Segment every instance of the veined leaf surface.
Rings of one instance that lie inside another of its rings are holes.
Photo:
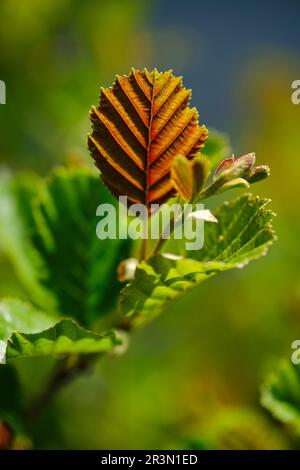
[[[57,168],[46,181],[39,181],[38,185],[30,184],[31,180],[20,176],[16,179],[0,185],[0,215],[6,223],[0,225],[0,240],[3,249],[9,256],[18,274],[28,291],[29,299],[45,311],[56,312],[63,316],[71,316],[87,325],[114,308],[121,286],[117,279],[116,272],[119,263],[130,255],[131,240],[112,239],[98,240],[96,233],[98,219],[95,212],[100,203],[110,203],[115,205],[115,200],[99,182],[95,172],[84,168]]]
[[[51,355],[95,354],[109,351],[124,344],[125,339],[117,331],[113,330],[105,334],[98,334],[85,329],[80,326],[71,318],[67,318],[59,319],[59,317],[51,315],[35,308],[31,305],[16,299],[5,299],[0,302],[0,363],[4,363],[6,359],[18,357],[29,357]]]
[[[34,333],[39,332],[53,326],[58,321],[58,317],[46,313],[34,308],[25,302],[15,299],[3,299],[0,303],[0,364],[6,361],[7,344],[14,331],[21,331],[24,333]]]
[[[261,403],[272,415],[283,423],[290,425],[297,435],[300,436],[300,365],[284,360],[278,365],[276,370],[268,377],[262,387],[261,394]]]
[[[103,182],[116,197],[122,195],[128,197],[130,203],[144,203],[148,208],[150,204],[161,204],[174,195],[174,189],[170,181],[170,163],[175,156],[180,154],[190,159],[197,155],[204,145],[208,134],[206,127],[198,125],[198,114],[196,108],[188,108],[191,92],[183,87],[181,77],[174,77],[171,71],[160,73],[155,69],[151,73],[146,69],[140,71],[133,69],[128,76],[118,76],[112,88],[101,88],[100,103],[98,107],[93,107],[90,114],[93,125],[93,131],[89,138],[89,148],[98,168],[100,169]]]
[[[210,276],[219,272],[242,267],[251,261],[258,258],[266,253],[269,246],[276,236],[270,224],[273,213],[264,206],[270,201],[247,194],[229,203],[225,203],[214,213],[218,220],[218,224],[206,224],[204,246],[201,250],[182,253],[185,257],[178,256],[158,255],[144,261],[138,266],[135,279],[123,289],[121,299],[121,309],[124,315],[151,318],[160,313],[172,302]],[[183,241],[174,240],[180,243],[180,248],[184,247]]]
[[[13,333],[8,342],[7,351],[7,358],[46,356],[52,355],[59,356],[77,355],[98,354],[108,352],[124,344],[124,339],[118,332],[114,330],[102,335],[92,332],[81,327],[71,319],[62,319],[52,327],[39,333],[25,334],[18,332]]]

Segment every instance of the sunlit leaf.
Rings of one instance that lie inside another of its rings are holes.
[[[34,308],[29,304],[16,299],[6,299],[0,302],[0,364],[6,361],[7,344],[14,331],[20,331],[23,333],[34,333],[42,331],[54,325],[58,321],[57,317],[41,311]]]
[[[0,237],[3,241],[3,250],[8,249],[15,267],[28,291],[30,299],[36,303],[45,311],[54,311],[63,315],[73,316],[84,324],[88,324],[114,307],[120,288],[116,273],[120,261],[128,257],[131,244],[130,240],[109,239],[99,240],[96,234],[97,223],[100,219],[96,217],[96,210],[99,204],[104,203],[115,204],[115,200],[99,182],[98,177],[92,171],[82,168],[69,169],[59,168],[48,178],[47,182],[36,186],[23,183],[20,177],[9,186],[0,186],[0,193],[4,198],[0,204],[0,214],[8,223],[0,227]],[[31,206],[27,211],[23,209],[26,199]]]
[[[93,131],[89,138],[89,147],[96,164],[101,171],[102,180],[115,196],[123,195],[128,197],[131,203],[142,203],[149,207],[151,203],[163,203],[175,194],[170,179],[170,164],[175,155],[182,155],[190,159],[196,156],[202,148],[207,138],[207,130],[205,126],[199,127],[197,109],[188,107],[191,91],[186,89],[182,85],[182,78],[173,76],[172,71],[160,73],[155,69],[151,73],[146,69],[140,71],[133,69],[129,76],[118,76],[112,88],[102,88],[99,107],[93,107],[90,115],[93,125]]]
[[[273,229],[271,223],[274,213],[267,208],[270,200],[247,193],[229,202],[223,203],[218,209],[213,212],[219,223],[215,224],[205,224],[204,235],[204,245],[202,249],[198,251],[191,251],[187,252],[188,256],[203,262],[211,261],[212,260],[229,264],[234,264],[238,267],[242,267],[252,260],[266,254],[268,247],[276,237]]]
[[[207,449],[224,450],[272,450],[285,449],[288,447],[283,434],[277,429],[273,425],[272,421],[267,419],[264,415],[259,414],[255,409],[239,408],[229,408],[218,412],[217,415],[210,419],[200,439],[193,439],[190,444],[191,449],[201,449],[201,443],[207,443]]]
[[[200,192],[208,177],[209,173],[209,162],[207,158],[199,156],[195,157],[193,160],[189,160],[185,157],[180,155],[174,158],[171,167],[171,182],[183,200],[189,202],[193,201]]]
[[[242,178],[235,178],[223,184],[217,192],[220,193],[227,191],[231,189],[242,188],[247,188],[247,190],[250,186],[250,185],[247,180],[246,180]]]
[[[81,327],[73,320],[69,318],[60,319],[43,312],[24,302],[14,299],[7,299],[0,302],[0,334],[1,354],[0,359],[2,363],[7,359],[19,357],[28,357],[52,355],[59,356],[89,354],[93,354],[107,352],[123,345],[125,340],[117,331],[111,331],[106,334],[102,335],[89,331]]]
[[[52,327],[39,333],[31,334],[25,334],[18,332],[13,333],[8,343],[7,352],[7,358],[43,356],[50,355],[59,356],[76,355],[97,354],[107,352],[123,345],[124,341],[123,337],[113,330],[103,336],[84,329],[71,319],[62,319]]]
[[[33,299],[38,303],[42,302],[47,303],[51,309],[51,299],[43,288],[39,282],[35,268],[30,258],[29,254],[32,250],[32,246],[29,235],[33,231],[34,225],[34,220],[32,203],[34,199],[43,186],[42,180],[36,175],[25,173],[14,176],[5,177],[0,180],[0,217],[2,222],[0,225],[0,241],[1,249],[10,260],[14,267],[18,277],[25,286]]]
[[[137,268],[135,280],[126,286],[122,292],[121,305],[122,312],[126,315],[132,315],[146,317],[151,317],[157,315],[173,301],[180,297],[192,288],[210,276],[220,272],[235,268],[241,268],[251,261],[265,254],[269,245],[273,242],[275,236],[270,223],[273,213],[265,208],[268,201],[251,195],[245,195],[231,202],[223,204],[214,214],[218,220],[218,224],[206,224],[205,229],[205,242],[202,250],[186,252],[186,257],[172,257],[160,255],[151,258],[146,262],[142,262]]]
[[[276,370],[270,375],[262,386],[261,401],[262,405],[271,412],[273,416],[282,422],[291,426],[298,435],[300,435],[300,365],[295,365],[287,361],[282,361]]]

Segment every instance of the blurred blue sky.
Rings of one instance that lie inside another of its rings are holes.
[[[199,109],[201,121],[208,125],[234,134],[239,116],[237,109],[239,105],[238,86],[240,87],[241,75],[247,70],[251,70],[251,64],[264,59],[280,61],[290,61],[300,65],[300,0],[253,0],[249,1],[225,0],[159,0],[154,7],[152,1],[147,22],[156,42],[153,63],[159,69],[173,68],[174,72],[184,75],[185,86],[193,88],[193,103]],[[287,99],[290,99],[290,83],[287,82]],[[291,77],[292,80],[300,77]]]

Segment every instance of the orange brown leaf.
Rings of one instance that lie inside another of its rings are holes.
[[[142,71],[133,69],[128,76],[118,76],[112,88],[101,88],[99,107],[92,107],[90,114],[93,127],[93,131],[89,138],[89,148],[97,166],[101,172],[101,177],[104,183],[115,196],[127,196],[130,203],[143,203],[149,208],[151,203],[161,204],[174,195],[175,191],[170,179],[170,165],[174,157],[179,154],[191,159],[198,155],[208,137],[208,132],[205,126],[199,126],[197,109],[188,107],[191,91],[183,87],[181,77],[174,77],[171,71],[159,73],[156,69],[150,72],[146,69]]]

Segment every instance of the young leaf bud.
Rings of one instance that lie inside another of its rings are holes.
[[[138,264],[138,260],[135,258],[130,258],[121,262],[118,267],[117,272],[119,282],[124,282],[129,281],[134,279],[135,275],[136,268]]]
[[[225,177],[229,182],[229,180],[246,176],[255,164],[255,157],[256,159],[255,153],[249,153],[236,159],[234,156],[231,157],[222,161],[218,167],[215,172],[214,179],[217,179],[221,177]]]
[[[246,179],[242,178],[236,178],[229,181],[224,184],[219,188],[218,193],[221,193],[231,189],[233,189],[241,187],[245,188],[249,188],[250,186],[249,182]]]
[[[226,159],[225,159],[220,163],[215,171],[213,179],[215,180],[225,172],[231,168],[235,160],[235,158],[233,154],[232,156]]]
[[[191,202],[198,194],[201,190],[207,179],[209,174],[210,165],[207,158],[200,156],[195,157],[193,160],[188,160],[185,156],[179,155],[174,158],[171,165],[171,182],[181,197],[184,201]]]
[[[261,166],[257,166],[251,169],[249,173],[245,178],[250,184],[260,181],[266,178],[270,175],[270,167],[266,165],[259,165]]]

